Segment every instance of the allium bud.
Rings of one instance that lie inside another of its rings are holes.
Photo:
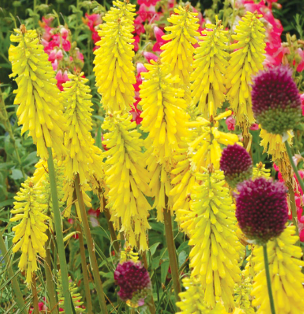
[[[282,134],[288,130],[293,129],[295,125],[300,121],[302,115],[301,106],[301,101],[296,84],[292,78],[292,70],[285,66],[279,66],[260,72],[254,79],[252,91],[252,108],[255,117],[265,130],[274,134]]]
[[[239,183],[249,179],[252,175],[253,167],[251,158],[248,152],[241,146],[237,144],[227,146],[223,151],[220,161],[220,168],[224,173],[225,179],[229,185],[234,189]]]
[[[235,193],[236,203],[236,216],[239,226],[248,239],[254,240],[259,244],[263,244],[274,237],[278,237],[283,231],[288,218],[288,209],[286,197],[286,189],[283,183],[279,182],[274,182],[263,177],[261,177],[251,181],[246,181],[243,183],[238,185],[238,193]]]
[[[131,301],[130,303],[135,306],[140,306],[144,305],[144,301],[151,291],[151,283],[148,271],[144,267],[140,262],[136,262],[130,260],[118,264],[116,269],[114,273],[114,278],[116,282],[120,288],[118,295],[123,301]]]

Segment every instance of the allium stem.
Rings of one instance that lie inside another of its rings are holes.
[[[171,271],[171,275],[173,283],[174,290],[176,301],[180,301],[179,294],[181,292],[181,288],[179,278],[177,259],[173,234],[172,223],[171,214],[169,209],[165,207],[164,212],[164,220],[166,239],[169,258],[169,260]]]
[[[87,312],[88,314],[92,314],[92,306],[90,290],[89,283],[87,268],[86,258],[85,254],[84,241],[82,231],[80,227],[78,225],[77,230],[78,232],[79,230],[79,238],[80,252],[82,269],[84,284],[85,291],[86,305]]]
[[[303,192],[304,192],[304,184],[300,176],[297,168],[293,160],[292,155],[291,149],[289,144],[287,139],[285,142],[285,145],[290,162],[296,176],[300,186]]]
[[[45,271],[46,277],[46,284],[50,305],[50,312],[53,314],[58,314],[58,311],[56,294],[53,277],[52,274],[51,270],[52,268],[50,242],[50,231],[48,230],[47,229],[46,234],[48,236],[48,240],[46,244],[46,256],[44,264]]]
[[[275,309],[273,296],[272,291],[270,274],[269,267],[267,249],[267,243],[263,245],[264,262],[265,268],[266,276],[268,292],[270,302],[271,314],[275,314]]]
[[[64,245],[62,229],[62,219],[58,201],[57,189],[55,173],[54,164],[52,155],[52,151],[50,147],[47,148],[49,154],[48,163],[49,177],[50,181],[52,201],[54,217],[54,223],[56,234],[56,240],[58,252],[60,266],[62,279],[62,284],[64,300],[64,309],[66,313],[73,313],[72,310],[71,297],[70,299],[69,286],[68,273],[66,261]]]
[[[18,282],[16,276],[14,276],[14,273],[9,259],[9,255],[7,251],[5,243],[0,229],[0,247],[1,255],[4,256],[4,260],[6,265],[7,271],[9,278],[13,278],[11,280],[12,284],[12,288],[14,292],[18,308],[21,312],[19,313],[27,314],[26,307],[23,298],[23,296],[20,290]],[[0,262],[3,261],[1,257]]]
[[[35,273],[32,278],[32,290],[33,300],[34,314],[39,314],[38,299],[37,291],[36,286],[36,282]]]
[[[108,313],[107,309],[104,295],[97,261],[95,253],[95,245],[94,245],[90,230],[84,203],[82,192],[80,188],[80,181],[79,174],[76,174],[75,185],[76,193],[79,205],[82,222],[83,228],[87,243],[89,252],[90,262],[94,278],[95,286],[97,293],[98,298],[100,305],[102,314],[106,314]]]

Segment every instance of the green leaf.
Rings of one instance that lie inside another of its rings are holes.
[[[150,248],[151,256],[153,256],[158,246],[161,242],[156,242],[158,243],[154,243]]]
[[[9,176],[13,179],[16,180],[22,179],[23,178],[23,174],[22,174],[21,170],[17,169],[13,169],[12,172],[13,173]]]
[[[178,267],[180,268],[186,260],[187,258],[187,253],[184,251],[183,251],[179,253],[178,258]]]
[[[166,278],[168,274],[169,265],[169,261],[164,261],[161,265],[161,283],[163,283],[164,284],[166,280]]]
[[[101,124],[98,128],[96,138],[96,146],[101,149],[102,148],[101,137],[101,133],[102,135],[101,130]]]
[[[0,208],[7,206],[9,206],[13,204],[14,200],[15,199],[10,199],[0,202]]]
[[[99,120],[103,122],[104,121],[104,117],[97,115],[93,115],[92,117]]]
[[[25,167],[29,166],[36,163],[38,160],[38,159],[36,151],[35,152],[31,152],[29,155],[22,157],[21,162],[22,166]]]

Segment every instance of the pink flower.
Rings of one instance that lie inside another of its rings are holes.
[[[150,5],[155,6],[157,3],[158,2],[161,0],[138,0],[138,3],[139,5],[144,4],[148,6],[152,6]]]
[[[138,51],[139,48],[138,43],[140,42],[140,38],[137,34],[136,36],[134,36],[135,41],[133,42],[134,50],[134,51]]]
[[[58,63],[57,58],[53,63],[52,61],[52,66],[54,71],[57,71],[58,67]]]
[[[149,21],[156,20],[158,16],[157,12],[155,11],[155,7],[153,6],[149,6],[149,7],[144,4],[141,4],[137,13],[141,18],[144,21],[148,20]]]
[[[300,63],[298,65],[296,70],[298,71],[296,72],[302,72],[304,69],[304,50],[303,50],[300,48],[299,47],[297,52],[299,56],[301,59]]]
[[[139,75],[143,72],[147,72],[149,71],[145,68],[144,64],[139,62],[139,64],[138,62],[136,66],[137,70],[137,75]]]
[[[304,115],[304,93],[300,95],[301,102],[302,112],[303,117]]]
[[[143,54],[145,58],[146,58],[149,63],[151,61],[149,60],[154,60],[156,62],[158,59],[158,57],[152,53],[150,52],[144,52]]]
[[[63,74],[61,70],[59,70],[56,75],[55,77],[57,81],[57,87],[62,91],[63,91],[63,87],[62,84],[65,83],[65,82],[71,80],[68,77],[67,71],[63,71],[65,72]]]
[[[156,52],[162,52],[162,49],[161,51],[160,47],[168,42],[161,37],[166,34],[158,27],[156,25],[154,28],[154,33],[156,38],[156,42],[153,47],[153,51]]]
[[[95,210],[95,209],[92,208],[88,210],[89,219],[91,223],[92,227],[96,227],[100,225],[98,219],[96,218],[98,218],[100,214],[100,210],[99,208]]]
[[[228,117],[225,121],[228,129],[229,130],[234,131],[235,129],[235,120],[233,116]]]
[[[142,33],[145,33],[145,29],[142,23],[144,22],[144,21],[140,15],[138,15],[135,19],[134,21],[135,33],[139,35]]]
[[[69,31],[64,27],[63,26],[60,30],[60,34],[62,35],[62,38],[66,39],[68,37]]]
[[[256,123],[255,123],[251,125],[250,130],[254,131],[259,130],[259,125]]]
[[[132,123],[134,120],[138,126],[142,121],[143,120],[140,116],[142,112],[143,111],[139,110],[137,106],[140,100],[140,98],[137,98],[133,105],[133,108],[129,111],[132,115],[132,121],[131,119]]]
[[[84,56],[83,55],[79,50],[78,48],[76,51],[76,56],[79,60],[84,61]]]
[[[86,13],[85,16],[88,19],[85,22],[93,33],[95,30],[95,28],[94,27],[102,23],[101,16],[100,14],[92,14],[90,15]]]

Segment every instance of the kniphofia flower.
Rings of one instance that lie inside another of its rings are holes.
[[[227,96],[232,109],[236,116],[237,124],[242,127],[244,136],[248,134],[248,130],[251,124],[255,122],[251,106],[251,88],[252,78],[256,73],[263,68],[262,64],[265,58],[265,48],[266,44],[264,43],[265,31],[263,24],[258,18],[262,16],[255,13],[247,12],[235,29],[236,35],[232,35],[232,38],[238,42],[233,44],[229,48],[235,50],[231,55],[231,58],[226,73],[226,85],[229,89]]]
[[[121,218],[121,231],[123,231],[128,241],[132,247],[138,247],[140,251],[144,251],[148,249],[146,237],[146,232],[150,227],[147,219],[149,214],[150,206],[144,194],[149,193],[149,187],[148,185],[150,177],[145,167],[144,155],[141,150],[144,144],[140,134],[136,129],[136,122],[131,122],[132,116],[127,113],[122,115],[117,113],[114,115],[108,115],[104,121],[103,129],[109,131],[104,136],[103,144],[107,146],[108,150],[103,155],[107,157],[106,164],[106,183],[109,187],[107,207],[111,210],[112,216],[116,219]],[[117,224],[114,225],[118,228]]]
[[[118,1],[113,1],[113,5],[103,18],[104,22],[101,25],[101,30],[97,32],[102,39],[95,44],[100,48],[95,50],[94,70],[96,77],[96,84],[98,87],[98,91],[102,96],[102,105],[107,112],[123,111],[123,113],[130,110],[134,100],[134,89],[133,85],[136,81],[135,76],[135,68],[132,62],[134,54],[132,42],[134,42],[132,33],[134,30],[134,17],[135,5],[126,2]]]
[[[221,107],[225,99],[226,89],[224,85],[224,77],[228,63],[227,59],[230,55],[226,52],[228,39],[227,36],[227,31],[224,31],[220,21],[216,20],[216,25],[212,24],[206,24],[207,29],[202,32],[203,36],[200,37],[199,47],[195,48],[195,60],[193,64],[194,70],[191,76],[192,86],[191,86],[193,100],[192,98],[193,105],[198,105],[198,112],[208,119],[211,116],[215,116],[217,112],[217,109]]]
[[[166,63],[171,65],[171,72],[173,76],[177,75],[180,79],[179,85],[185,92],[185,99],[187,104],[191,104],[190,75],[192,71],[193,57],[194,48],[193,45],[197,43],[197,38],[200,34],[196,31],[199,27],[197,17],[198,13],[191,12],[190,5],[174,7],[174,13],[167,19],[173,25],[165,27],[166,31],[171,33],[163,36],[162,39],[170,41],[162,46],[160,50],[164,50],[161,54],[161,59],[162,63]]]
[[[63,144],[63,133],[65,129],[65,119],[63,115],[63,103],[62,98],[56,84],[55,73],[50,62],[48,60],[48,56],[44,51],[44,47],[40,43],[36,30],[26,30],[23,24],[20,29],[15,29],[15,35],[11,34],[10,40],[19,44],[16,46],[11,45],[9,49],[9,59],[12,64],[12,73],[10,77],[19,76],[15,79],[18,87],[14,92],[16,95],[14,103],[19,105],[16,113],[18,118],[18,125],[22,124],[21,135],[29,130],[29,136],[33,137],[33,141],[37,146],[37,155],[47,160],[48,156],[47,147],[52,147],[57,155],[62,154],[65,150]]]
[[[185,216],[185,220],[183,224],[187,224],[190,238],[189,245],[193,247],[189,255],[190,259],[190,267],[193,269],[191,273],[191,277],[198,277],[204,291],[203,298],[207,306],[214,307],[216,303],[217,298],[221,298],[227,310],[234,308],[233,291],[235,283],[240,281],[240,271],[238,264],[240,245],[239,241],[235,233],[236,229],[235,208],[230,195],[229,190],[225,185],[224,174],[218,170],[213,171],[210,165],[209,170],[205,169],[204,173],[197,173],[195,177],[202,182],[200,186],[195,187],[191,195],[190,211]]]
[[[304,312],[304,291],[303,289],[304,275],[301,270],[304,265],[304,262],[301,260],[302,254],[301,248],[295,244],[300,238],[296,235],[295,226],[288,226],[280,236],[268,242],[267,247],[270,275],[275,308],[277,314],[299,314]],[[253,280],[253,290],[251,294],[254,298],[252,302],[253,306],[258,308],[257,313],[262,314],[271,313],[269,298],[267,288],[262,246],[258,246],[253,248],[253,255],[252,262],[254,266],[254,270],[256,274]]]
[[[20,221],[20,223],[12,228],[15,234],[13,241],[15,245],[13,248],[13,252],[21,251],[21,257],[18,266],[21,271],[26,271],[26,282],[29,287],[31,285],[33,273],[37,271],[38,267],[37,262],[39,253],[41,258],[45,258],[46,253],[44,245],[48,238],[45,232],[48,228],[45,222],[49,217],[45,215],[46,205],[44,202],[44,195],[43,195],[40,187],[34,186],[33,179],[29,177],[25,182],[21,184],[22,186],[15,197],[14,207],[11,213],[16,215],[9,220],[12,222]]]

